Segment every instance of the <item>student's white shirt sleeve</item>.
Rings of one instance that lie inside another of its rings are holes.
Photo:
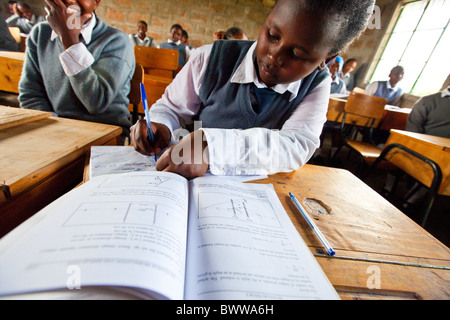
[[[84,44],[81,42],[71,46],[60,54],[59,57],[62,66],[67,76],[71,77],[77,74],[88,67],[93,64],[94,60],[93,56],[88,50]]]

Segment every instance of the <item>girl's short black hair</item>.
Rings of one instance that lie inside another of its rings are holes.
[[[366,28],[370,17],[371,17],[375,3],[375,0],[304,0],[307,10],[318,11],[330,18],[335,24],[332,28],[337,30],[338,37],[335,41],[329,54],[330,56],[337,54],[342,51],[352,43]]]

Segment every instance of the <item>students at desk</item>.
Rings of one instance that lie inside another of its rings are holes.
[[[41,22],[45,21],[45,17],[38,15],[33,14],[31,8],[24,2],[18,2],[13,5],[14,16],[13,15],[6,19],[6,21],[9,27],[18,27],[23,34],[29,34],[32,28],[37,24]]]
[[[66,13],[68,1],[59,2],[47,1],[49,14],[48,21],[40,24],[34,28],[27,40],[27,51],[21,78],[19,84],[19,101],[22,108],[35,109],[56,113],[58,116],[122,126],[124,136],[128,135],[131,124],[128,108],[128,95],[130,88],[130,81],[134,73],[135,62],[133,50],[128,36],[123,32],[108,26],[93,13],[98,6],[101,0],[79,0],[70,3],[72,8],[79,8],[80,12]],[[79,26],[70,28],[66,24],[67,19],[74,19],[73,15],[78,15]]]
[[[180,122],[190,125],[195,120],[200,120],[204,129],[194,131],[164,153],[157,163],[157,169],[175,172],[187,177],[203,176],[208,168],[215,175],[266,174],[296,170],[307,162],[319,144],[319,139],[326,116],[328,105],[331,79],[326,66],[347,45],[364,30],[374,4],[373,0],[354,0],[345,2],[308,0],[279,0],[275,5],[262,27],[257,42],[238,40],[217,40],[213,44],[196,49],[193,56],[166,90],[162,98],[153,105],[150,110],[153,131],[156,142],[152,147],[147,140],[147,129],[145,121],[138,121],[131,129],[130,137],[136,150],[144,154],[154,154],[166,147],[174,130],[180,127]],[[179,161],[180,149],[185,157],[192,156],[185,161]]]

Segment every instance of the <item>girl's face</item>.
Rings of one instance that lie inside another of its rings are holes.
[[[171,35],[171,40],[174,42],[178,42],[180,39],[182,34],[182,30],[179,28],[172,28],[170,33]]]
[[[302,7],[302,1],[286,1],[282,0],[277,3],[265,22],[259,34],[256,50],[256,65],[260,80],[269,87],[277,84],[294,82],[303,78],[310,74],[320,65],[327,66],[325,65],[336,56],[328,57],[331,47],[329,39],[333,36],[333,32],[327,29],[328,22],[320,14],[307,12]]]

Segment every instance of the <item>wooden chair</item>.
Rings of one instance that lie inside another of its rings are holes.
[[[381,153],[382,149],[376,146],[373,137],[373,133],[374,129],[378,124],[383,116],[384,112],[384,108],[387,103],[386,99],[352,91],[349,96],[344,109],[344,114],[341,123],[340,131],[341,137],[341,143],[333,157],[334,161],[344,145],[350,149],[350,151],[356,152],[362,160],[363,164],[371,165]],[[369,142],[359,140],[356,136],[364,130],[364,136]]]
[[[143,81],[147,96],[148,104],[149,108],[163,95],[166,88],[172,81],[178,70],[178,56],[179,54],[177,50],[169,49],[160,49],[151,47],[135,46],[135,55],[136,63],[139,63],[144,68],[144,81]],[[143,115],[144,111],[142,103],[140,103],[137,110],[138,115]]]
[[[151,47],[135,46],[134,50],[136,62],[142,65],[144,69],[145,74],[160,77],[173,79],[178,68],[178,56],[179,54],[177,50],[169,49],[162,49]]]
[[[359,88],[360,87],[356,87],[351,91],[358,93],[365,93],[365,89]]]
[[[416,180],[429,189],[424,206],[424,213],[421,226],[425,227],[427,220],[435,199],[439,191],[442,179],[442,172],[440,167],[436,162],[421,154],[414,151],[399,143],[391,143],[386,145],[380,154],[372,164],[369,169],[361,178],[365,180],[375,169],[381,163],[386,160],[405,173],[412,177],[416,176],[417,171],[427,173],[422,175]],[[417,190],[419,188],[413,188],[404,196],[403,201],[407,201]],[[396,178],[391,192],[395,192],[396,187],[400,176],[396,174]],[[415,186],[420,187],[420,183]]]
[[[21,38],[20,29],[17,27],[9,27],[9,30],[11,34],[17,43],[20,44],[21,42]]]
[[[138,119],[138,111],[139,105],[141,102],[140,83],[144,83],[144,70],[142,66],[137,62],[135,66],[135,71],[133,76],[131,80],[131,85],[129,95],[128,93],[129,103],[130,103],[128,109],[131,113],[132,117],[132,121],[133,125]]]

